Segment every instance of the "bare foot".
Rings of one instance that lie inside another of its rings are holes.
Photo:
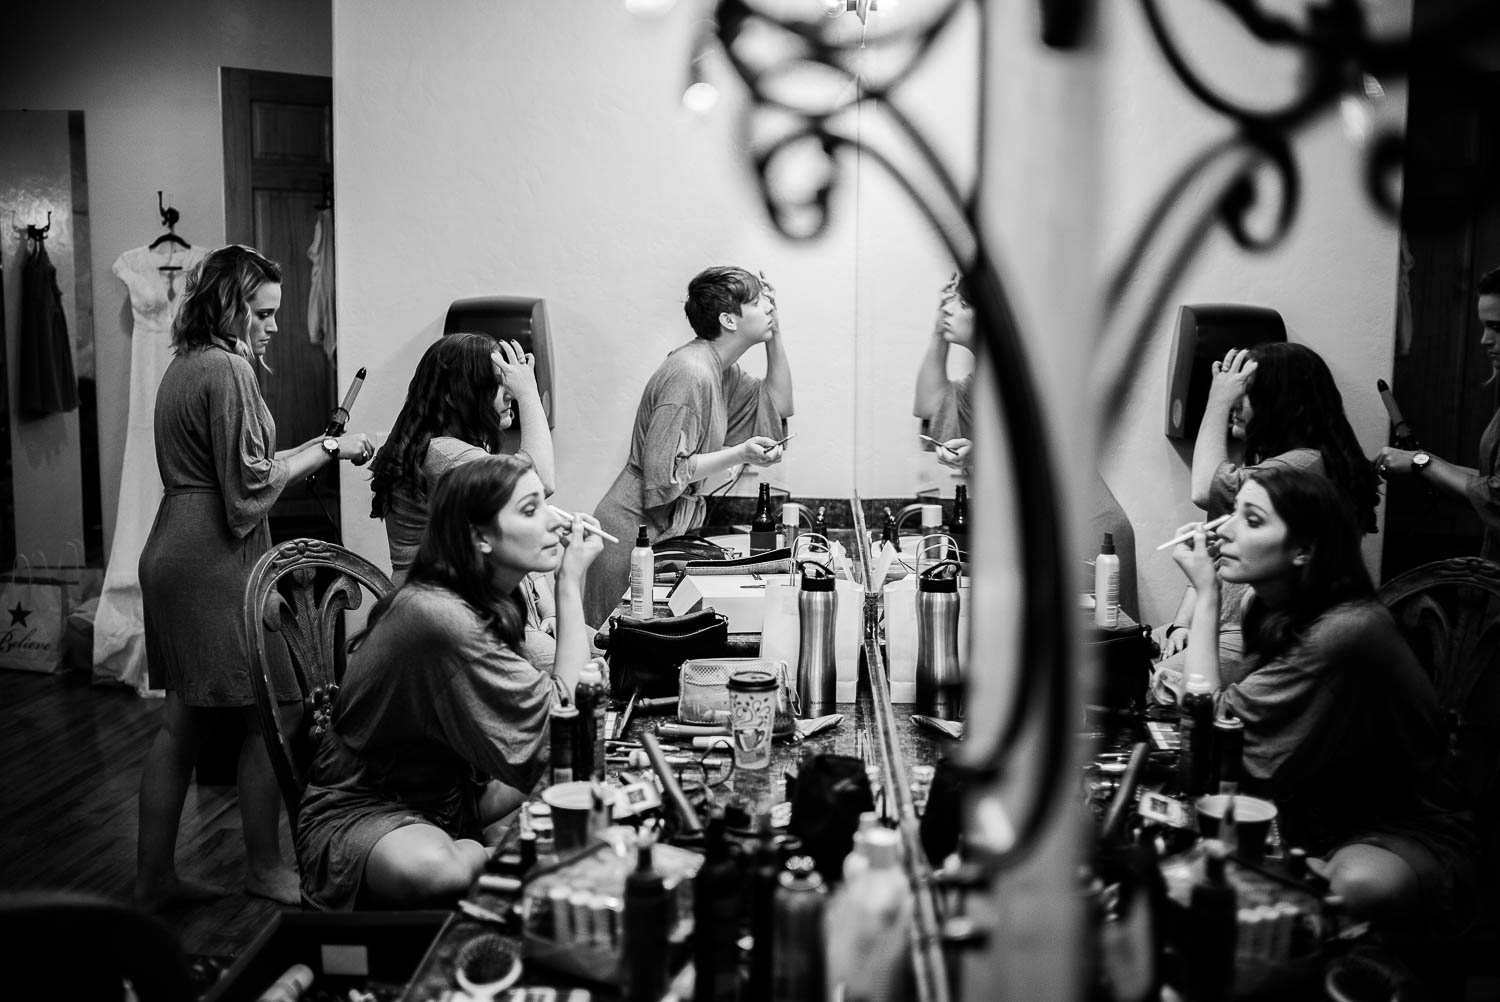
[[[299,879],[295,871],[289,867],[279,867],[273,870],[263,871],[246,870],[245,889],[249,895],[268,899],[285,905],[296,906],[301,904]]]
[[[138,883],[133,896],[136,906],[147,912],[156,912],[175,907],[199,904],[227,896],[230,891],[225,887],[204,881],[185,879],[175,876],[161,885],[147,887]]]

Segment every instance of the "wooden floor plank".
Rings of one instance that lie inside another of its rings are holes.
[[[129,902],[135,871],[137,799],[142,763],[157,730],[162,703],[121,688],[91,685],[86,674],[42,675],[0,669],[0,890],[69,889]],[[243,843],[234,788],[193,785],[184,805],[177,853],[182,872],[224,884],[234,892],[220,902],[170,911],[161,916],[187,952],[237,956],[281,907],[243,892]],[[283,844],[291,845],[283,821]]]

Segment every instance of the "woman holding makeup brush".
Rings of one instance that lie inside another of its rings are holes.
[[[529,459],[484,455],[445,474],[431,495],[431,517],[403,585],[374,605],[366,631],[354,639],[329,730],[318,748],[301,806],[296,845],[305,900],[322,909],[448,906],[471,887],[489,859],[483,830],[520,804],[546,767],[550,711],[558,703],[571,701],[590,646],[581,606],[585,577],[603,544],[590,515],[556,514]],[[523,580],[541,574],[556,574],[558,622],[555,668],[538,664],[526,652]]]
[[[768,282],[742,268],[725,266],[707,268],[690,280],[684,310],[696,338],[672,351],[648,381],[637,407],[626,464],[594,510],[601,526],[622,539],[633,540],[640,525],[647,525],[650,540],[691,532],[703,524],[706,506],[700,492],[705,481],[744,464],[766,467],[782,459],[786,419],[793,414],[792,378],[779,327],[774,292]],[[589,622],[601,626],[619,605],[629,580],[629,547],[608,547],[591,577],[584,611]],[[737,363],[746,352],[764,345],[767,372],[762,380],[745,373]]]
[[[1340,490],[1363,532],[1374,532],[1379,481],[1372,463],[1363,455],[1343,408],[1341,394],[1327,365],[1315,351],[1301,344],[1267,343],[1252,349],[1231,349],[1222,361],[1214,362],[1211,388],[1194,447],[1191,480],[1193,502],[1213,519],[1232,511],[1234,495],[1252,472],[1273,467],[1304,469],[1325,475]],[[1241,609],[1246,597],[1245,589],[1231,585],[1221,590],[1220,651],[1228,674],[1235,677],[1239,663]],[[1161,641],[1163,653],[1170,656],[1186,648],[1195,604],[1193,588],[1189,587],[1171,623],[1164,629]]]
[[[398,586],[405,580],[428,520],[428,498],[444,472],[503,449],[502,434],[519,420],[521,432],[517,454],[530,460],[549,497],[555,489],[553,443],[535,377],[533,357],[518,344],[475,333],[451,333],[432,343],[419,361],[404,402],[387,439],[372,462],[372,517],[384,519],[390,552],[393,583]],[[530,575],[522,588],[528,609],[526,643],[532,654],[550,665],[556,616],[551,581],[546,575]]]

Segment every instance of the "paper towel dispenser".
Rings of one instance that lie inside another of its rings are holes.
[[[1200,304],[1180,306],[1169,364],[1169,383],[1167,399],[1166,434],[1169,438],[1195,438],[1202,419],[1212,378],[1212,363],[1222,359],[1230,348],[1249,348],[1263,343],[1287,341],[1285,325],[1278,312],[1270,308],[1233,304]]]
[[[524,350],[534,355],[536,379],[549,428],[555,428],[553,389],[553,353],[544,299],[531,297],[489,296],[456,300],[449,306],[442,333],[479,333],[507,341],[514,340],[520,343]]]

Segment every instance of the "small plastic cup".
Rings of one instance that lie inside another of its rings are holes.
[[[1242,859],[1253,861],[1260,859],[1264,854],[1271,826],[1278,812],[1274,803],[1260,798],[1235,794],[1234,798],[1235,810],[1235,850]],[[1229,798],[1226,793],[1199,797],[1195,803],[1199,835],[1205,838],[1223,838],[1220,827]]]
[[[542,791],[542,799],[551,809],[555,850],[560,853],[580,849],[586,846],[594,833],[608,826],[611,818],[612,788],[598,783],[602,806],[596,810],[594,800],[596,784],[589,781],[573,781],[550,786]]]
[[[736,769],[759,770],[768,768],[771,762],[771,745],[774,726],[777,680],[771,672],[752,668],[732,674],[727,683],[730,707],[733,752]]]

